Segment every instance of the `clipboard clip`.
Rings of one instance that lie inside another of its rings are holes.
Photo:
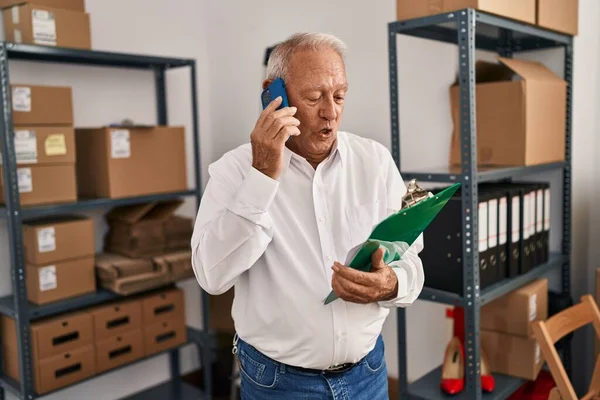
[[[414,205],[428,198],[433,197],[432,193],[420,187],[416,179],[411,179],[407,186],[407,190],[406,194],[402,198],[402,209],[405,209]]]

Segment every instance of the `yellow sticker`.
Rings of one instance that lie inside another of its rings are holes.
[[[53,134],[48,136],[45,140],[45,152],[47,156],[67,155],[66,143],[64,134]]]

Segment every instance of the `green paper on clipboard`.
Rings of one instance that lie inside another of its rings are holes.
[[[404,253],[415,241],[433,220],[456,192],[461,184],[457,183],[432,196],[413,205],[403,209],[381,221],[373,230],[368,239],[363,243],[350,251],[346,265],[357,270],[367,272],[371,271],[371,255],[381,246],[385,248],[384,261],[387,264],[401,259]],[[339,298],[332,290],[324,302],[326,305]]]

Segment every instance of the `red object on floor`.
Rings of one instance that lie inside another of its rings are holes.
[[[454,309],[446,309],[446,317],[453,319],[453,336],[458,337],[460,341],[464,344],[465,340],[464,325],[465,325],[464,312],[463,308],[457,307],[452,308]]]
[[[508,397],[508,400],[547,400],[551,391],[556,385],[550,373],[546,370],[542,370],[535,381],[530,381],[521,386],[515,393]]]

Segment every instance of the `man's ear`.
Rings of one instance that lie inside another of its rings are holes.
[[[264,90],[274,81],[270,79],[267,79],[263,81],[262,88]]]

